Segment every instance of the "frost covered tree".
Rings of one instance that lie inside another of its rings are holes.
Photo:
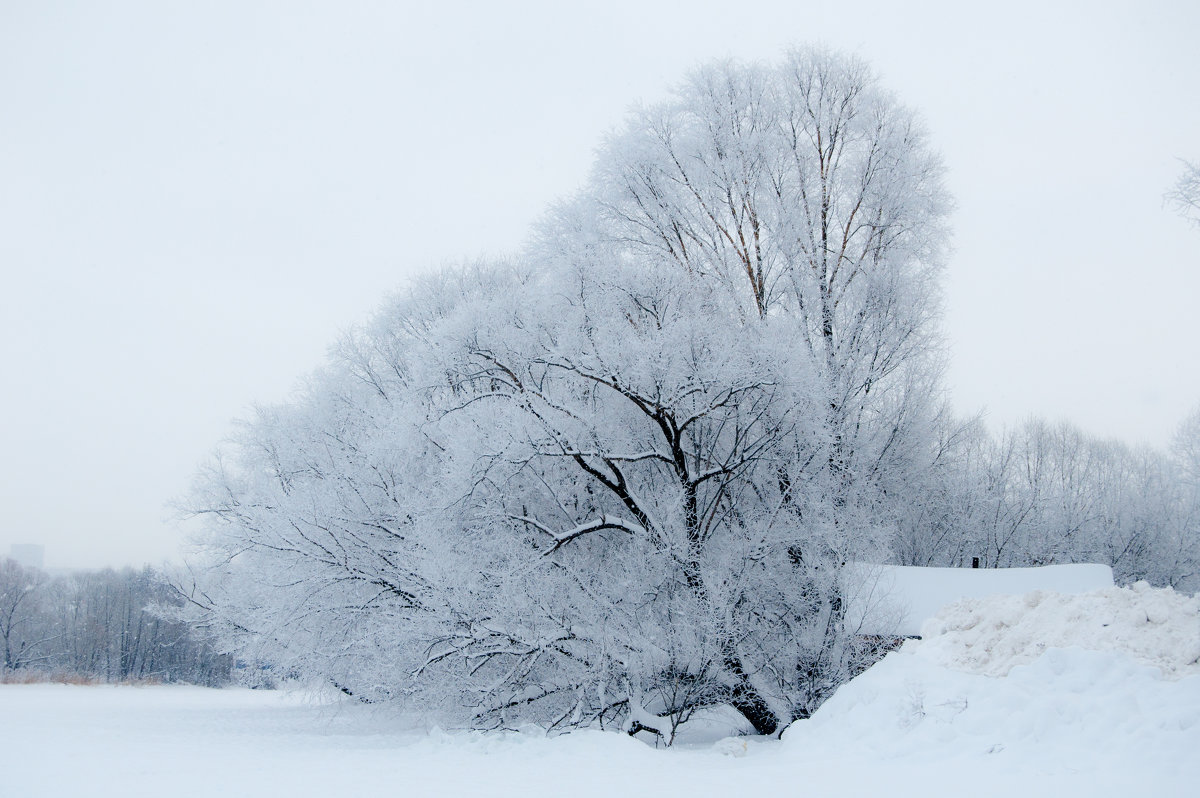
[[[553,727],[593,724],[651,729],[667,738],[697,708],[727,701],[764,733],[811,712],[853,667],[840,606],[841,565],[887,547],[898,525],[905,493],[931,465],[930,439],[936,424],[938,275],[945,238],[941,168],[914,116],[879,86],[864,63],[824,51],[804,49],[773,67],[724,64],[700,70],[667,102],[637,113],[600,153],[593,178],[576,199],[557,208],[540,228],[537,243],[517,264],[482,265],[435,274],[347,339],[294,403],[261,410],[198,481],[190,509],[209,521],[203,544],[207,567],[186,590],[200,621],[224,632],[228,645],[286,672],[314,673],[363,700],[406,698],[484,728],[534,721]]]
[[[1177,429],[1172,439],[1171,450],[1182,471],[1184,479],[1190,486],[1200,489],[1200,405],[1197,405],[1181,423]]]
[[[1200,226],[1200,166],[1184,160],[1184,169],[1172,190],[1167,193],[1166,199],[1180,215]]]
[[[1178,427],[1172,441],[1171,451],[1180,476],[1182,499],[1182,542],[1180,548],[1180,577],[1177,583],[1180,588],[1195,591],[1200,590],[1200,405],[1197,405]]]
[[[579,202],[561,210],[545,235],[553,250],[576,258],[583,248],[607,247],[613,256],[655,271],[674,271],[714,280],[732,297],[741,318],[788,318],[795,343],[814,359],[828,406],[826,424],[834,439],[829,464],[847,482],[878,479],[911,454],[915,427],[930,417],[928,401],[938,373],[936,317],[940,310],[939,277],[947,236],[943,218],[950,208],[940,165],[916,116],[880,87],[864,62],[823,50],[801,50],[773,68],[722,64],[698,71],[678,92],[675,100],[637,113],[626,131],[613,137],[601,154],[592,183]]]
[[[43,620],[43,612],[38,599],[45,582],[45,576],[40,570],[23,566],[11,558],[2,558],[0,562],[0,641],[3,645],[3,659],[0,663],[0,672],[21,669],[44,660],[47,655],[47,646],[57,635]]]
[[[731,320],[720,299],[696,284],[581,268],[569,274],[518,275],[505,270],[457,276],[458,306],[433,324],[395,309],[411,357],[395,362],[378,336],[392,337],[392,328],[359,337],[343,349],[354,358],[315,383],[303,407],[265,411],[245,432],[237,462],[215,466],[194,505],[226,531],[214,540],[230,579],[208,588],[212,609],[266,659],[284,668],[321,672],[349,693],[377,699],[411,688],[436,703],[450,692],[486,726],[529,715],[564,723],[615,717],[653,729],[704,704],[728,699],[766,727],[795,713],[785,688],[797,675],[771,672],[782,648],[815,660],[828,655],[821,574],[809,574],[811,596],[797,596],[805,580],[791,553],[801,540],[817,543],[815,530],[802,538],[782,506],[781,473],[798,484],[820,478],[803,468],[825,445],[806,357],[793,358],[769,322],[751,333]],[[413,297],[410,308],[452,304],[440,293]],[[786,621],[767,628],[759,615],[769,608]]]
[[[1197,525],[1197,493],[1188,471],[1188,421],[1181,426],[1172,457],[1147,447],[1132,448],[1117,441],[1095,438],[1068,424],[1033,420],[993,437],[979,425],[949,426],[967,434],[938,436],[938,467],[926,472],[927,484],[912,494],[916,511],[902,525],[894,545],[899,562],[914,565],[961,566],[978,556],[983,567],[1013,567],[1086,562],[1110,564],[1119,584],[1142,580],[1186,590],[1195,583],[1200,546]]]

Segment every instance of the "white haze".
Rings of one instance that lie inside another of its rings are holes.
[[[43,543],[49,567],[119,565],[175,557],[180,539],[164,507],[250,403],[281,400],[344,328],[363,319],[407,277],[448,260],[516,249],[546,204],[582,185],[596,146],[635,100],[654,101],[695,64],[713,57],[776,58],[792,43],[819,40],[866,57],[903,101],[921,111],[949,169],[947,182],[958,201],[946,287],[949,387],[961,413],[985,409],[996,425],[1036,415],[1070,419],[1093,433],[1162,446],[1199,395],[1200,234],[1163,206],[1162,197],[1182,168],[1176,158],[1200,159],[1200,57],[1194,45],[1200,9],[1185,3],[1104,4],[1068,10],[1018,3],[978,11],[954,4],[741,3],[647,4],[439,4],[438,8],[378,3],[210,3],[185,6],[137,3],[0,3],[0,352],[3,358],[0,556],[15,542]]]

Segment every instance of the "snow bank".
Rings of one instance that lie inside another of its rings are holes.
[[[934,616],[943,606],[965,598],[983,598],[998,594],[1021,594],[1036,590],[1047,590],[1074,594],[1113,586],[1112,570],[1108,566],[1090,564],[998,569],[935,568],[852,564],[846,569],[847,623],[861,634],[918,636],[925,620]]]
[[[958,772],[962,780],[960,794],[1190,795],[1200,771],[1200,678],[1193,676],[1172,682],[1122,652],[1053,648],[1028,665],[1015,666],[1004,679],[943,668],[921,655],[921,643],[909,644],[840,689],[810,720],[797,722],[784,733],[784,750],[801,761],[822,757],[877,760],[880,770]]]
[[[1112,588],[1074,595],[1035,591],[1023,595],[961,600],[944,608],[922,626],[920,645],[909,643],[921,657],[950,668],[991,676],[1005,676],[1016,666],[1032,662],[1048,649],[1072,647],[1124,653],[1141,663],[1158,668],[1168,680],[1200,674],[1200,598],[1176,593],[1170,589],[1155,589],[1141,581],[1129,588]]]
[[[1022,795],[1177,795],[1194,794],[1200,766],[1200,599],[1139,583],[1128,589],[1109,588],[1073,595],[1040,591],[951,603],[923,626],[923,640],[913,640],[837,691],[809,720],[796,722],[784,733],[784,750],[799,762],[823,757],[856,760],[869,756],[898,774],[934,772],[962,780],[960,794]]]

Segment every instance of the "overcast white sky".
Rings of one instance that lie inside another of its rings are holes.
[[[962,413],[986,410],[994,427],[1033,415],[1071,420],[1093,433],[1161,446],[1200,396],[1200,232],[1164,208],[1161,197],[1180,171],[1179,157],[1200,160],[1200,2],[994,3],[981,12],[971,3],[819,2],[388,3],[380,2],[0,2],[0,556],[14,543],[42,543],[49,567],[99,567],[176,559],[181,539],[164,505],[187,489],[191,474],[252,403],[280,401],[344,328],[362,320],[411,274],[465,257],[514,251],[547,203],[581,185],[602,134],[619,125],[630,103],[659,99],[691,66],[714,57],[773,58],[795,43],[819,41],[866,57],[903,101],[921,110],[944,156],[956,201],[954,254],[946,278],[949,387]]]

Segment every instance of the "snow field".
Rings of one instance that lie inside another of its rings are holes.
[[[1196,600],[1142,586],[1070,596],[1042,592],[969,601],[948,607],[928,624],[929,639],[911,642],[839,690],[811,719],[792,724],[779,741],[737,737],[663,751],[619,734],[588,730],[550,739],[535,732],[498,734],[448,733],[350,702],[319,700],[296,693],[175,687],[86,687],[26,685],[0,686],[0,796],[339,796],[366,792],[399,796],[683,796],[786,795],[888,798],[946,796],[1194,796],[1200,779],[1200,676],[1187,654],[1199,639]]]

